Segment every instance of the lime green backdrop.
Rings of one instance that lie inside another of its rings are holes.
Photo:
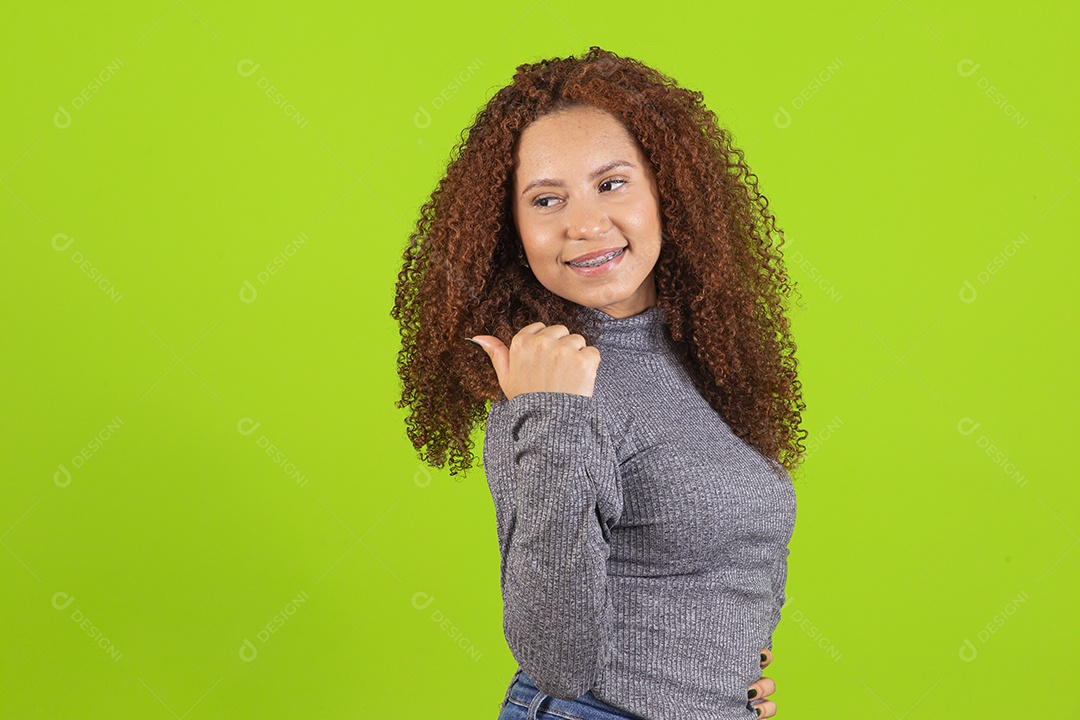
[[[1080,667],[1076,606],[1080,533],[1076,473],[1068,455],[1077,404],[1075,318],[1080,155],[1075,41],[1080,11],[1065,3],[763,3],[752,8],[567,2],[439,4],[159,2],[3,4],[0,205],[4,248],[1,544],[3,718],[495,718],[515,665],[502,635],[494,511],[480,466],[463,477],[422,467],[406,438],[395,370],[398,332],[389,312],[402,246],[463,128],[520,63],[602,47],[643,60],[697,90],[735,135],[787,235],[786,259],[802,295],[792,313],[805,391],[809,457],[796,485],[800,510],[791,547],[788,593],[771,668],[780,715],[793,718],[1008,717],[1042,711],[1066,718],[1080,714],[1077,695],[1060,692]]]

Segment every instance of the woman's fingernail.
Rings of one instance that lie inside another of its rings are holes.
[[[748,692],[748,699],[751,699],[755,697],[757,693],[756,689],[750,689]]]
[[[465,339],[472,344],[478,347],[484,347],[470,338],[465,337]]]
[[[755,711],[758,717],[759,716],[761,715],[761,711],[760,708],[755,708]]]
[[[763,662],[767,660],[767,657],[765,653],[761,653],[761,661]]]

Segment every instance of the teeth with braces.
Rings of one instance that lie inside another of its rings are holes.
[[[568,261],[568,264],[578,267],[593,267],[604,263],[623,252],[624,248],[590,260],[579,263]]]

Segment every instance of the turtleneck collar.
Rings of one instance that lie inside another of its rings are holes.
[[[663,309],[654,305],[637,314],[624,318],[614,318],[600,310],[582,305],[582,311],[586,317],[596,317],[599,321],[598,325],[600,336],[596,343],[598,348],[609,347],[648,352],[667,352],[670,348],[667,330],[664,325],[665,313]]]

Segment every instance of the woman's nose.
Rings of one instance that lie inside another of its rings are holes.
[[[609,220],[600,203],[594,199],[588,198],[574,198],[569,201],[570,207],[565,215],[567,222],[567,232],[573,238],[595,238],[603,234],[609,228]]]

